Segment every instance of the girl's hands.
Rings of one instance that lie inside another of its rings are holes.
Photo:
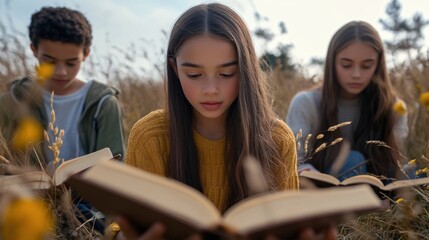
[[[118,217],[114,220],[120,227],[121,231],[117,235],[116,239],[125,240],[123,239],[132,240],[160,240],[162,239],[165,232],[165,228],[163,224],[158,222],[153,224],[147,231],[142,234],[137,231],[126,218],[122,217]]]
[[[337,230],[334,226],[331,226],[318,233],[317,233],[311,228],[307,228],[302,231],[301,232],[298,237],[298,240],[336,240],[338,235]],[[280,240],[280,239],[272,235],[265,237],[265,240]]]
[[[118,234],[116,238],[116,239],[123,240],[125,239],[130,240],[158,240],[163,239],[163,238],[165,231],[165,227],[162,223],[158,222],[154,223],[147,231],[142,234],[137,231],[126,218],[122,217],[116,217],[115,222],[120,226],[121,230]],[[185,240],[202,240],[202,236],[198,234],[194,234]]]
[[[137,231],[126,218],[122,217],[116,217],[115,222],[120,225],[121,230],[116,237],[116,239],[123,240],[125,239],[130,240],[161,240],[165,232],[165,227],[162,223],[158,222],[154,223],[147,231],[142,234]],[[336,240],[338,234],[335,226],[331,225],[331,226],[318,233],[317,233],[311,228],[307,228],[302,231],[301,232],[298,237],[299,240]],[[196,234],[191,236],[186,240],[200,240],[202,239],[201,235]],[[267,240],[277,240],[280,238],[270,235],[265,238]]]
[[[299,240],[333,240],[337,239],[337,234],[338,236],[337,229],[333,226],[331,226],[318,233],[316,233],[313,229],[309,228],[306,229],[302,231],[299,235]]]

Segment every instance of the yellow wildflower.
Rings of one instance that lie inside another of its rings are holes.
[[[415,175],[421,174],[422,173],[428,173],[429,171],[429,170],[426,166],[425,168],[416,170]]]
[[[409,161],[408,164],[409,165],[415,165],[416,163],[416,159],[413,159]]]
[[[400,115],[402,115],[406,114],[407,110],[407,107],[404,101],[400,100],[397,100],[393,106],[393,110]]]
[[[14,136],[12,140],[12,144],[15,148],[20,149],[24,149],[26,148],[28,144],[32,144],[37,143],[42,139],[43,133],[43,129],[41,124],[35,119],[31,117],[24,117],[19,123]]]
[[[429,91],[428,91],[426,92],[425,92],[420,95],[419,102],[427,109],[429,109]]]
[[[38,83],[42,85],[43,84],[47,81],[46,80],[50,79],[54,73],[55,69],[55,66],[52,64],[47,63],[43,63],[38,66],[36,66],[36,71],[37,79]]]
[[[34,240],[45,239],[54,230],[54,220],[53,216],[49,210],[49,208],[45,202],[39,199],[29,198],[14,199],[5,209],[2,218],[2,222],[0,230],[0,238],[6,240]]]

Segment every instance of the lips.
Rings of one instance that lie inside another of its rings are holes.
[[[57,84],[67,84],[69,81],[70,80],[64,79],[53,79],[51,80]]]
[[[361,83],[349,83],[346,85],[352,88],[362,88],[364,85]]]
[[[222,102],[203,102],[199,103],[201,104],[203,108],[207,110],[212,111],[219,109],[222,104]]]

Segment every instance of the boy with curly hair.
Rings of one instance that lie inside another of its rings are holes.
[[[45,79],[32,79],[27,77],[13,81],[9,86],[9,90],[0,96],[0,125],[1,133],[8,143],[12,143],[20,123],[24,117],[32,116],[50,135],[50,139],[54,139],[54,134],[49,129],[49,124],[54,120],[56,126],[64,131],[63,141],[58,158],[67,160],[75,158],[109,146],[114,155],[124,155],[124,146],[121,113],[118,98],[118,90],[97,81],[84,81],[77,78],[78,73],[82,64],[89,55],[92,38],[92,31],[90,23],[81,12],[64,7],[43,7],[32,15],[30,24],[28,28],[31,42],[30,47],[40,66],[50,66],[52,70],[51,74]],[[48,166],[54,161],[54,155],[47,141],[40,139],[40,143],[34,148],[38,150],[38,159],[42,156]],[[79,208],[86,217],[91,217],[92,211],[89,205],[79,204]],[[53,91],[53,106],[56,116],[51,116],[51,95]],[[98,230],[103,231],[103,226],[99,225]]]

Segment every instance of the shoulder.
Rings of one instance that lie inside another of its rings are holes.
[[[280,119],[275,119],[273,125],[271,133],[275,142],[280,142],[287,141],[285,142],[294,141],[294,135],[292,131],[288,125],[283,121]]]
[[[88,91],[86,94],[85,104],[86,108],[97,107],[97,109],[101,108],[101,107],[105,108],[107,105],[107,108],[112,109],[116,109],[119,102],[117,98],[119,91],[113,87],[103,83],[96,81],[92,81],[87,83],[92,85],[90,85]]]
[[[167,119],[167,115],[164,110],[159,109],[151,112],[139,120],[135,123],[131,130],[130,137],[130,141],[137,141],[140,143],[144,142],[150,139],[157,138],[166,138],[168,131]]]
[[[307,105],[316,104],[320,103],[321,97],[321,91],[318,89],[314,90],[309,90],[298,92],[293,98],[291,104],[298,105]]]
[[[119,94],[119,90],[112,86],[96,81],[91,81],[90,83],[91,85],[89,89],[87,94],[89,99],[95,99],[100,98],[106,95],[115,96]]]
[[[291,126],[294,131],[296,131],[309,121],[317,121],[320,107],[319,107],[321,100],[321,96],[322,94],[320,89],[316,89],[314,90],[309,90],[298,92],[293,98],[288,109],[285,121]],[[300,127],[297,129],[296,129],[298,125]]]
[[[91,90],[104,90],[106,89],[114,91],[118,91],[117,89],[112,86],[105,83],[100,82],[96,80],[90,80],[92,81],[88,81],[92,84],[91,86]]]

